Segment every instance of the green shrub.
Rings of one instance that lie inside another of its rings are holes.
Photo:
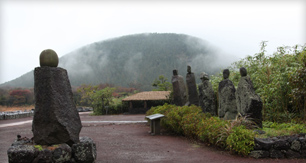
[[[172,108],[176,107],[175,105],[171,105],[166,103],[167,104],[165,104],[161,106],[151,107],[151,109],[150,109],[146,112],[146,116],[153,115],[153,114],[157,114],[157,113],[165,115],[167,111],[168,113]]]
[[[199,139],[205,142],[209,142],[210,144],[214,144],[216,145],[218,141],[219,136],[221,132],[221,129],[225,127],[227,123],[228,125],[229,123],[229,121],[220,120],[218,117],[211,117],[209,118],[203,119],[198,126],[199,128],[199,133],[198,135]]]
[[[178,134],[183,134],[183,129],[182,120],[183,116],[185,116],[193,113],[198,114],[202,112],[201,108],[196,106],[185,106],[181,107],[175,107],[170,110],[166,115],[166,116],[164,119],[164,123],[163,123],[167,129],[169,129],[174,132]]]
[[[207,114],[202,113],[194,112],[196,113],[192,113],[184,115],[182,119],[182,127],[184,135],[188,137],[196,139],[199,133],[199,125],[202,120],[203,119],[207,117],[211,117],[210,113],[205,113]]]
[[[176,133],[177,134],[184,134],[183,130],[183,126],[182,122],[183,116],[185,116],[192,113],[197,114],[198,114],[202,112],[201,108],[193,105],[194,106],[182,106],[182,107],[174,105],[173,105],[166,104],[162,106],[153,107],[145,113],[147,114],[145,115],[150,115],[159,113],[165,115],[165,117],[161,119],[161,123],[162,127]]]
[[[246,127],[242,125],[242,126],[235,127],[232,129],[232,133],[227,137],[226,142],[227,147],[229,150],[245,156],[249,154],[254,148],[255,143],[254,142],[255,133],[252,131],[245,128]]]

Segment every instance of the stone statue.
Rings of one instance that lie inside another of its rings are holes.
[[[197,105],[198,107],[199,103],[199,100],[196,84],[194,73],[191,72],[191,68],[188,64],[187,68],[186,81],[188,93],[188,102],[184,105]]]
[[[177,70],[173,70],[172,82],[173,88],[173,92],[174,104],[178,106],[182,106],[187,102],[187,98],[186,89],[183,77],[180,75],[178,75],[178,71]]]
[[[95,162],[97,154],[96,151],[96,145],[90,137],[79,137],[82,126],[79,114],[74,103],[72,91],[67,72],[65,69],[57,67],[59,60],[56,52],[51,49],[48,49],[41,52],[40,57],[40,67],[36,67],[34,71],[34,83],[35,105],[34,115],[32,125],[33,139],[22,138],[18,134],[17,139],[7,151],[8,158],[9,162],[27,162],[31,163],[42,162],[48,163],[55,162]],[[38,150],[36,145],[39,145]]]
[[[79,143],[79,134],[81,130],[82,126],[80,118],[78,112],[74,103],[73,96],[70,83],[67,72],[65,69],[57,67],[58,63],[58,58],[56,52],[50,49],[48,49],[43,51],[40,55],[40,63],[41,67],[35,68],[34,73],[34,83],[35,105],[34,115],[33,120],[32,127],[33,135],[33,139],[36,144],[45,145],[49,145],[65,143],[71,146],[76,143]]]
[[[249,76],[247,76],[247,70],[243,67],[241,67],[240,70],[241,77],[238,85],[236,93],[237,109],[240,114],[244,116],[246,116],[256,123],[259,127],[262,127],[262,105],[263,105],[259,95],[256,94],[254,89],[253,84]]]
[[[231,120],[236,118],[237,114],[237,110],[235,94],[236,91],[234,86],[231,80],[228,79],[230,74],[230,72],[228,69],[224,69],[223,72],[223,78],[224,78],[219,84],[218,94],[219,98],[219,102],[218,115],[220,118],[224,118],[226,120]]]
[[[215,94],[213,90],[212,85],[209,81],[208,73],[207,75],[204,71],[202,74],[201,72],[200,80],[201,78],[202,82],[198,87],[199,91],[199,104],[204,112],[208,112],[212,115],[215,116],[217,115],[216,104],[215,98]]]

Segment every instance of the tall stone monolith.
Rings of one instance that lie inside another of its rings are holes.
[[[235,94],[236,90],[231,80],[228,79],[230,74],[229,70],[228,69],[224,69],[226,70],[223,70],[223,77],[224,79],[219,83],[218,94],[219,99],[218,100],[219,102],[218,115],[220,118],[224,118],[226,120],[231,120],[236,118],[237,114],[237,110],[236,99]]]
[[[213,90],[212,85],[209,80],[209,76],[205,72],[201,73],[201,74],[200,78],[202,82],[198,87],[199,91],[199,104],[204,112],[209,112],[211,115],[216,116],[217,114],[217,110],[215,98],[215,94]]]
[[[177,70],[173,70],[173,74],[171,82],[172,82],[173,90],[173,94],[174,104],[178,106],[182,106],[187,102],[187,98],[186,89],[183,77],[180,75],[178,75],[178,71]]]
[[[73,96],[70,83],[67,72],[64,68],[57,67],[58,63],[57,64],[58,60],[56,53],[52,50],[49,49],[42,52],[40,56],[40,63],[41,67],[35,68],[34,73],[34,82],[35,104],[35,108],[32,126],[33,138],[35,144],[44,145],[50,145],[57,144],[66,143],[71,146],[71,145],[79,142],[79,134],[81,130],[82,126],[79,115],[73,100]]]
[[[188,102],[184,105],[193,105],[191,104],[198,106],[199,104],[199,99],[197,89],[194,73],[191,72],[191,68],[188,64],[187,68],[186,81],[188,93]]]
[[[241,77],[237,88],[236,95],[237,107],[238,111],[241,115],[245,116],[256,123],[258,127],[262,127],[262,107],[263,105],[260,96],[256,94],[254,89],[253,84],[249,76],[247,76],[247,70],[243,67],[241,67],[240,70]]]

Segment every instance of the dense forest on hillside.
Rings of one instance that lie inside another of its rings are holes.
[[[152,90],[151,83],[160,75],[164,75],[166,78],[171,79],[173,69],[177,69],[180,75],[185,76],[187,65],[191,65],[193,71],[197,76],[204,71],[209,74],[213,74],[219,71],[221,67],[216,63],[219,55],[216,48],[211,47],[208,43],[198,38],[180,34],[138,34],[125,36],[107,40],[90,44],[61,57],[59,67],[67,69],[71,84],[74,86],[78,86],[82,84],[91,84],[95,85],[101,83],[108,83],[125,87],[131,87],[143,90]],[[10,82],[1,85],[3,86],[24,87],[29,87],[33,86],[33,72],[30,72]],[[227,63],[222,66],[228,66],[230,62]]]

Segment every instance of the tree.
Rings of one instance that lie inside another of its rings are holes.
[[[105,114],[108,114],[108,110],[109,106],[113,103],[113,97],[112,95],[115,90],[115,88],[107,87],[106,88],[95,91],[92,93],[90,99],[91,97],[92,103],[90,104],[95,107],[94,112],[96,114],[103,114],[105,111]]]
[[[11,91],[10,91],[9,95],[10,101],[11,101],[13,105],[19,105],[30,104],[31,100],[31,98],[33,98],[30,90],[26,89],[24,90],[20,89],[16,89]]]
[[[157,80],[156,78],[152,84],[153,87],[155,87],[157,88],[152,90],[154,91],[171,91],[172,89],[172,84],[169,82],[166,81],[169,80],[162,75],[161,74]]]

